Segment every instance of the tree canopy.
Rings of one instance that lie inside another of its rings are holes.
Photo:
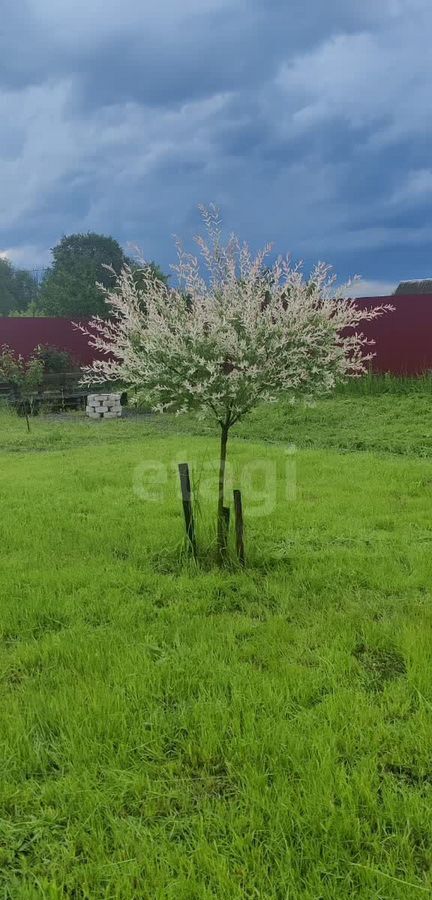
[[[98,282],[106,288],[111,287],[127,260],[119,243],[112,237],[90,232],[86,234],[78,233],[64,236],[52,250],[53,264],[48,270],[41,286],[40,303],[45,315],[71,317],[103,314],[106,310],[104,299],[97,285]],[[110,266],[113,271],[108,271],[106,266]]]
[[[38,295],[38,285],[31,273],[25,270],[15,268],[9,260],[4,258],[0,258],[0,316],[7,316],[13,314],[22,314],[29,307],[37,301]]]

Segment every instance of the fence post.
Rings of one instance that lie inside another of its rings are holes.
[[[191,487],[189,471],[189,467],[187,463],[180,463],[178,467],[179,471],[183,510],[184,514],[186,533],[194,558],[197,554],[197,551],[194,520],[191,493]]]
[[[235,489],[233,493],[234,499],[235,525],[236,547],[236,552],[241,565],[245,564],[244,533],[244,526],[241,491]]]
[[[223,514],[225,533],[225,548],[227,548],[228,538],[229,534],[230,514],[230,508],[224,506],[223,509]]]

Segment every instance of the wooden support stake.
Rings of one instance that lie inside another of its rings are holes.
[[[229,532],[230,516],[230,508],[228,507],[223,507],[223,514],[225,533],[225,550],[226,552],[228,541]]]
[[[240,490],[233,490],[234,500],[235,524],[236,548],[236,552],[241,565],[245,564],[244,533],[244,526],[242,504],[242,499]]]
[[[191,487],[189,471],[189,467],[187,463],[182,463],[178,465],[179,471],[183,508],[185,521],[186,533],[194,558],[197,554],[195,530],[191,493]]]

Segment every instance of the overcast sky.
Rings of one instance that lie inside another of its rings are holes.
[[[173,258],[172,233],[189,240],[198,228],[197,203],[215,201],[220,207],[228,230],[236,230],[255,247],[272,240],[278,252],[288,251],[308,264],[320,258],[330,262],[342,278],[360,272],[370,293],[389,290],[401,279],[432,276],[432,103],[432,0],[164,0],[2,0],[0,31],[0,250],[19,265],[34,267],[48,264],[51,248],[65,232],[94,230],[114,235],[123,245],[133,242],[166,268]]]

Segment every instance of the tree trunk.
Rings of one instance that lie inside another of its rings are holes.
[[[226,521],[224,513],[224,493],[227,445],[229,429],[229,425],[225,424],[221,426],[220,456],[218,488],[217,528],[217,549],[219,562],[223,562],[226,556],[227,548],[227,534]]]

